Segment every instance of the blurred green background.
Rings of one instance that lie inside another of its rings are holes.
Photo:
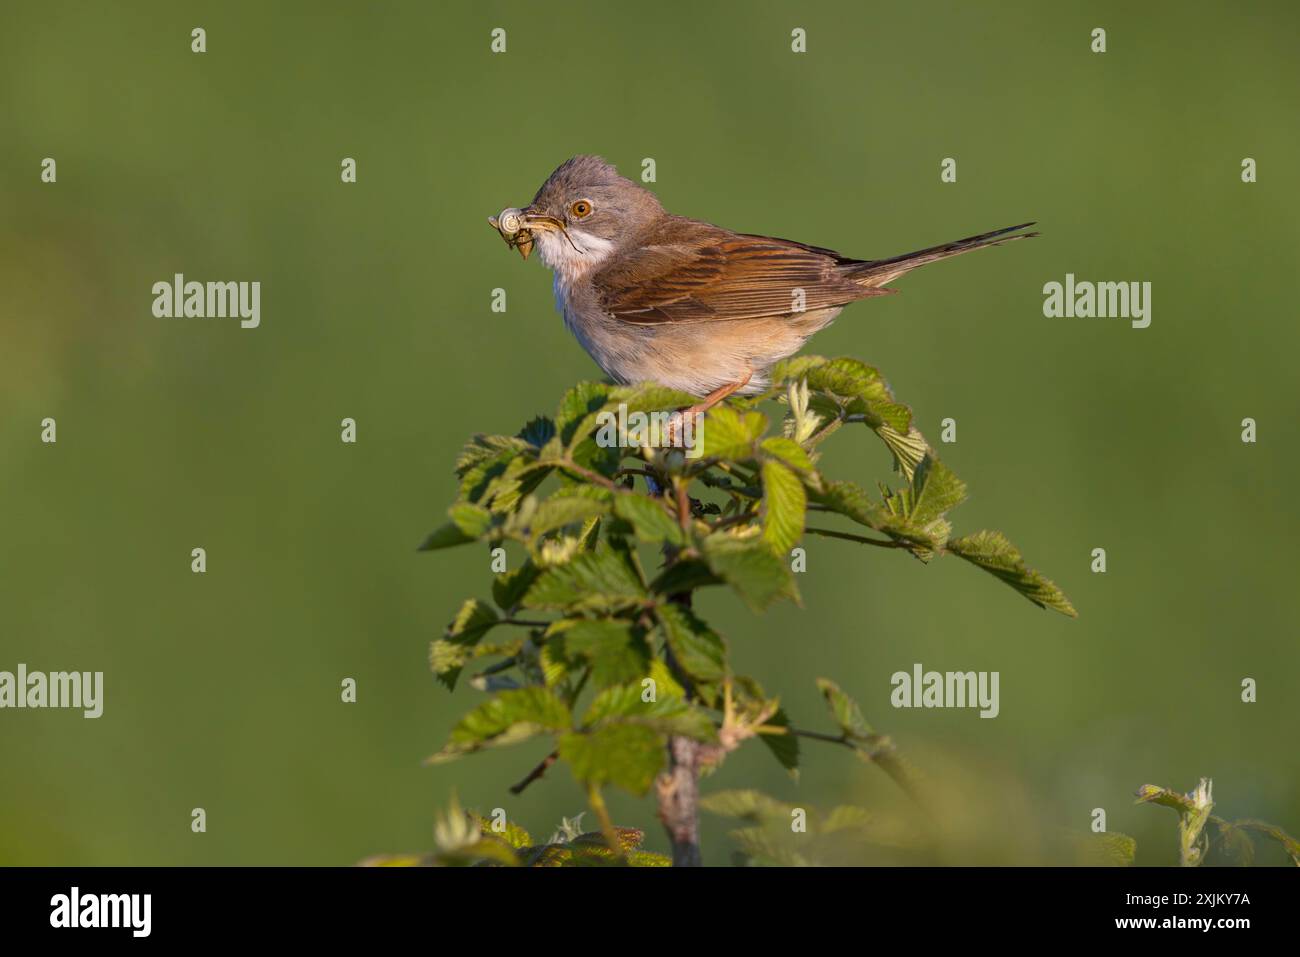
[[[929,565],[835,541],[811,540],[804,603],[756,618],[719,592],[702,609],[731,639],[737,665],[780,694],[797,724],[825,725],[813,679],[827,674],[969,809],[945,861],[1048,862],[1055,828],[1087,829],[1093,807],[1138,840],[1139,863],[1175,861],[1173,814],[1131,804],[1144,781],[1185,789],[1209,774],[1224,815],[1261,817],[1300,832],[1296,618],[1296,276],[1300,231],[1295,4],[781,3],[519,3],[7,3],[0,43],[0,669],[104,671],[105,715],[91,722],[70,711],[0,712],[0,863],[352,863],[372,853],[429,849],[434,815],[454,790],[467,807],[499,807],[540,837],[586,802],[563,768],[514,799],[506,791],[546,750],[540,741],[432,769],[420,766],[478,694],[434,685],[426,650],[464,597],[489,593],[488,557],[480,551],[414,552],[454,496],[453,456],[471,432],[512,432],[597,368],[561,326],[543,266],[508,253],[483,218],[527,199],[555,165],[577,152],[599,152],[634,178],[650,156],[669,210],[877,258],[1035,218],[1044,238],[931,266],[900,281],[901,295],[854,305],[812,347],[879,365],[933,439],[944,416],[958,419],[958,442],[940,450],[973,494],[953,516],[958,532],[999,527],[1075,601],[1077,622],[1041,611],[955,559]],[[756,744],[735,753],[704,788],[756,786],[792,802],[896,807],[893,784],[846,752],[813,744],[796,783]],[[1001,672],[1001,716],[890,708],[890,674],[912,666]],[[193,279],[261,281],[262,324],[153,318],[151,285],[178,271]],[[1042,285],[1065,276],[1152,282],[1153,324],[1042,317]],[[867,484],[889,476],[878,441],[831,441],[826,469]],[[666,848],[650,800],[613,795],[613,815]],[[727,821],[705,818],[706,861],[728,862]],[[339,703],[342,678],[358,679],[358,704]],[[341,158],[357,158],[358,183],[340,183]],[[357,419],[359,443],[340,443],[342,417]],[[42,158],[58,160],[58,184],[39,182]],[[1258,444],[1239,441],[1244,416],[1259,421]],[[1107,548],[1109,572],[1089,573],[1094,547]],[[190,833],[191,808],[206,808],[208,833]],[[1090,53],[1090,30],[1107,29],[1108,53]],[[940,183],[942,158],[958,160],[958,183]],[[58,444],[40,443],[44,417],[57,418]],[[492,28],[507,29],[507,53],[488,51]],[[1259,681],[1258,704],[1239,701],[1246,676]],[[208,573],[190,573],[195,546],[208,549]],[[1259,183],[1240,182],[1245,156],[1258,160]],[[493,288],[508,290],[508,313],[489,311]],[[193,27],[206,28],[208,53],[189,51]],[[792,28],[807,30],[808,53],[790,52]]]

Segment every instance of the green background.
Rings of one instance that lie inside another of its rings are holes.
[[[7,3],[0,55],[0,669],[104,671],[105,715],[92,722],[71,711],[0,711],[0,863],[351,863],[376,852],[429,850],[435,813],[455,791],[466,806],[506,811],[540,837],[586,802],[563,767],[516,799],[505,792],[547,749],[540,741],[434,768],[420,766],[479,693],[437,687],[426,666],[427,647],[466,596],[488,594],[488,556],[478,549],[416,554],[454,496],[453,455],[471,432],[512,432],[597,368],[561,326],[543,266],[508,253],[483,218],[527,199],[561,160],[598,152],[635,178],[644,156],[657,160],[656,191],[671,211],[876,258],[1035,218],[1044,238],[931,266],[898,282],[901,295],[853,305],[812,347],[877,364],[933,440],[944,416],[958,420],[958,442],[939,449],[973,494],[953,516],[957,532],[999,527],[1075,601],[1078,621],[1040,611],[975,569],[812,539],[803,602],[756,618],[720,591],[702,609],[730,637],[736,664],[779,694],[797,724],[826,727],[814,678],[833,676],[914,761],[960,798],[945,862],[1052,861],[1050,834],[1087,829],[1093,807],[1138,840],[1139,863],[1175,860],[1174,815],[1131,803],[1144,781],[1185,789],[1212,775],[1221,813],[1300,827],[1296,624],[1296,269],[1300,235],[1295,4],[787,3]],[[756,744],[735,753],[704,788],[755,786],[798,804],[897,807],[893,784],[843,750],[809,745],[796,783]],[[1001,672],[1001,714],[891,709],[889,675],[912,667]],[[178,272],[197,280],[260,280],[262,324],[153,318],[151,285]],[[1152,282],[1153,325],[1042,316],[1042,285],[1065,277]],[[829,444],[826,470],[870,484],[889,475],[880,443],[846,432]],[[613,816],[667,846],[649,800],[612,795]],[[705,818],[706,861],[728,861],[727,821]],[[208,573],[190,573],[190,549],[207,548]],[[342,417],[358,420],[358,444],[340,443]],[[1259,681],[1259,703],[1240,702],[1241,678]],[[359,182],[340,183],[342,157],[357,158]],[[508,30],[508,53],[489,52],[491,28]],[[342,678],[358,679],[359,702],[340,703]],[[958,183],[940,183],[942,158],[957,158]],[[1089,573],[1094,547],[1107,548],[1109,572]],[[190,833],[191,808],[206,808],[208,833]],[[58,444],[40,443],[44,417],[58,419]],[[807,29],[808,53],[790,52],[791,28]],[[1258,160],[1259,183],[1240,182],[1244,156]],[[1259,421],[1258,444],[1239,439],[1244,416]],[[1095,26],[1108,30],[1108,53],[1089,52]],[[57,158],[58,183],[39,182],[45,156]],[[208,53],[189,51],[194,26],[207,29]],[[495,287],[508,290],[508,312],[489,310]]]

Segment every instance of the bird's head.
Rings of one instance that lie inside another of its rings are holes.
[[[570,275],[581,275],[597,267],[613,253],[630,244],[666,213],[653,193],[618,174],[616,169],[599,157],[583,155],[568,160],[550,175],[527,208],[506,210],[488,220],[525,259],[535,243],[542,261],[551,269]]]

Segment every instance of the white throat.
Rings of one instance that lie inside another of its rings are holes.
[[[534,236],[541,261],[555,273],[557,283],[568,285],[588,275],[602,265],[613,252],[615,246],[612,242],[575,228],[568,228],[572,243],[559,231],[536,231]]]

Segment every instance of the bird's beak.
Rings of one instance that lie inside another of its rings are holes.
[[[509,208],[503,210],[499,216],[488,218],[489,223],[502,237],[509,246],[518,250],[523,259],[527,259],[533,246],[533,232],[538,230],[549,231],[563,231],[563,225],[561,221],[543,212],[535,206],[530,206],[523,209]]]

